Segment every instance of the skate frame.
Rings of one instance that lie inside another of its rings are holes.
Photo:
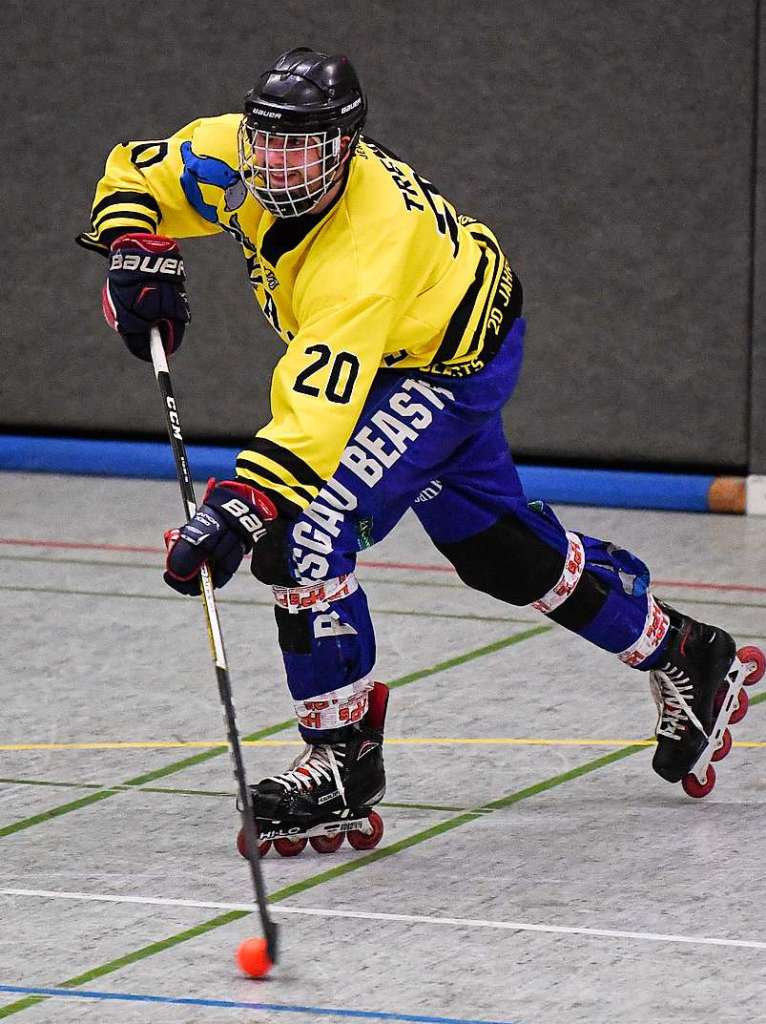
[[[301,826],[279,827],[269,831],[268,824],[276,824],[268,819],[258,818],[258,843],[284,838],[293,840],[321,836],[333,836],[353,831],[359,831],[366,835],[372,835],[374,830],[369,820],[369,810],[363,817],[358,815],[347,819],[341,819],[320,823],[303,829]]]
[[[707,781],[708,768],[715,753],[721,745],[724,731],[728,726],[735,709],[739,695],[748,677],[758,666],[755,662],[742,662],[736,655],[727,673],[726,678],[728,685],[727,692],[709,735],[707,745],[690,772],[703,786]],[[685,709],[700,729],[699,724],[691,713],[687,704]]]
[[[205,562],[200,568],[200,593],[205,614],[211,653],[215,667],[220,699],[223,709],[229,748],[238,787],[239,803],[243,829],[249,849],[256,852],[248,858],[255,895],[269,958],[273,963],[277,963],[277,925],[270,917],[267,906],[267,899],[258,852],[258,843],[251,792],[247,784],[228,668],[209,566]],[[158,386],[163,399],[168,436],[173,454],[187,522],[193,517],[196,511],[196,499],[166,357],[158,327],[152,327],[150,333],[151,357]]]

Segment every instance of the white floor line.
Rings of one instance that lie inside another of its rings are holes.
[[[744,948],[766,950],[766,941],[748,940],[629,931],[542,925],[528,923],[444,917],[283,906],[276,903],[270,907],[272,913],[348,919],[358,919],[434,925],[507,930],[624,939]],[[256,911],[256,904],[189,900],[152,897],[20,889],[0,889],[0,895],[66,899],[87,901],[208,909]]]

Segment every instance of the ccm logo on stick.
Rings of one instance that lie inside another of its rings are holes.
[[[176,404],[174,398],[167,396],[166,401],[168,412],[168,417],[172,428],[173,436],[180,440],[183,440],[180,428],[180,423],[178,415],[176,411]]]

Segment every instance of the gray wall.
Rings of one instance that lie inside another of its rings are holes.
[[[459,209],[493,224],[524,284],[530,331],[523,379],[508,412],[509,436],[517,456],[743,468],[750,455],[766,468],[766,439],[762,419],[749,404],[751,363],[762,384],[751,396],[760,405],[766,378],[762,274],[753,275],[751,195],[756,0],[661,0],[613,5],[594,0],[489,3],[458,0],[256,4],[242,0],[133,0],[129,2],[4,0],[0,16],[2,54],[4,286],[0,291],[2,366],[0,427],[162,434],[159,407],[149,369],[129,356],[101,320],[99,297],[104,261],[73,246],[72,237],[87,224],[91,195],[109,148],[125,138],[159,138],[199,115],[237,109],[260,69],[279,51],[300,43],[349,52],[371,97],[368,131],[430,176]],[[235,243],[225,236],[185,243],[194,322],[174,367],[187,434],[237,443],[266,420],[269,375],[280,350],[251,298]],[[759,338],[752,354],[750,318]]]

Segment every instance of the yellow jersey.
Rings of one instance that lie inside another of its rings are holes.
[[[93,201],[90,231],[79,236],[78,243],[106,254],[113,239],[128,231],[143,230],[180,238],[228,232],[242,248],[255,298],[268,321],[287,346],[274,371],[271,386],[271,419],[237,457],[237,475],[268,493],[285,513],[294,515],[308,505],[335,470],[378,370],[420,368],[448,378],[476,373],[493,356],[514,318],[521,313],[521,287],[490,228],[460,215],[427,179],[369,138],[362,137],[348,165],[346,185],[335,202],[321,213],[286,219],[270,215],[245,188],[238,169],[237,136],[240,114],[196,120],[166,140],[124,142],[111,151]]]

